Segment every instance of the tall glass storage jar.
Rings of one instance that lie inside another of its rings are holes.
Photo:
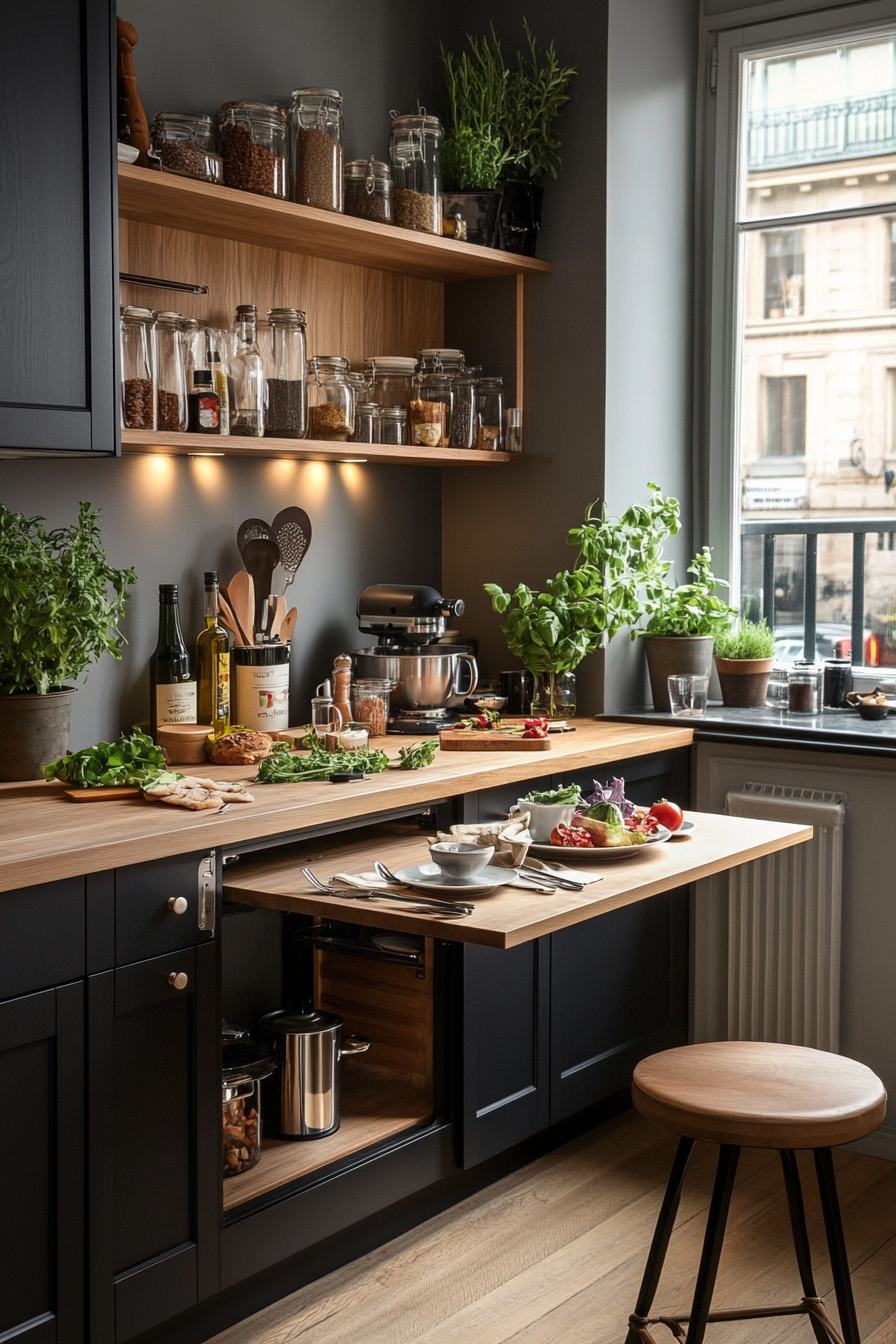
[[[289,113],[291,179],[291,199],[298,203],[335,212],[343,210],[343,127],[342,96],[338,91],[330,89],[302,88],[293,91]]]
[[[305,313],[293,308],[276,308],[268,311],[268,329],[263,356],[265,367],[265,409],[264,430],[265,436],[283,438],[304,438],[307,428]]]
[[[454,377],[454,392],[455,396],[450,429],[450,447],[471,449],[475,446],[476,428],[476,395],[477,379],[475,374],[463,370]]]
[[[230,364],[230,379],[233,393],[230,408],[230,432],[232,436],[262,437],[264,432],[265,388],[263,363],[257,340],[257,311],[255,305],[238,305],[236,311],[234,341]]]
[[[353,435],[355,427],[355,393],[350,380],[348,359],[337,356],[314,356],[308,362],[308,437],[313,440],[346,442]]]
[[[154,310],[127,305],[120,308],[121,367],[122,389],[122,428],[155,430],[157,426],[154,323],[156,315]]]
[[[478,378],[476,385],[476,433],[475,448],[483,450],[501,450],[503,441],[503,379],[499,377]]]
[[[182,326],[183,320],[181,314],[174,312],[158,312],[156,318],[157,422],[157,430],[169,432],[184,432],[187,428],[187,393]]]
[[[396,116],[391,123],[390,152],[394,180],[393,201],[393,220],[398,227],[441,235],[441,184],[439,159],[442,129],[438,118],[422,114]]]
[[[454,399],[454,379],[448,375],[436,373],[421,373],[415,376],[408,408],[408,414],[411,444],[425,447],[448,447]]]
[[[350,216],[384,224],[392,222],[392,180],[389,165],[372,157],[368,160],[357,160],[346,163],[344,173],[344,212]]]
[[[277,106],[254,102],[239,101],[224,104],[219,113],[219,129],[225,185],[269,197],[287,199],[287,126],[285,112]]]
[[[205,115],[156,112],[150,134],[149,159],[157,163],[161,171],[190,177],[201,181],[220,183],[223,177],[223,164],[218,149],[213,117]]]
[[[406,407],[411,397],[413,380],[417,362],[412,357],[394,356],[367,356],[364,361],[364,370],[367,377],[369,389],[369,399],[381,406]]]

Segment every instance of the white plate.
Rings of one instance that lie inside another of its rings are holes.
[[[616,858],[627,858],[642,852],[650,846],[664,842],[670,838],[671,832],[661,826],[656,833],[648,838],[644,844],[631,846],[579,848],[532,843],[528,851],[542,858],[550,857],[558,860],[576,862],[600,861]]]
[[[694,821],[685,818],[677,831],[671,833],[671,839],[691,833],[696,829]]]
[[[452,897],[460,895],[481,895],[493,891],[496,887],[514,884],[520,879],[517,870],[490,864],[472,879],[447,879],[442,871],[432,862],[396,870],[395,876],[403,883],[420,891]]]

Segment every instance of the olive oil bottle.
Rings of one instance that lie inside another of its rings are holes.
[[[150,720],[151,734],[156,740],[159,725],[197,722],[197,689],[191,665],[190,656],[183,638],[179,616],[177,584],[164,584],[159,586],[159,633],[157,646],[150,660]]]
[[[198,722],[211,725],[213,734],[217,738],[230,730],[230,656],[228,635],[220,620],[218,575],[216,571],[207,571],[204,576],[205,592],[205,627],[197,637],[198,694],[197,698]]]

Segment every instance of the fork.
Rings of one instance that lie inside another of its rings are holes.
[[[321,882],[308,867],[300,869],[302,876],[321,894],[334,895],[345,899],[372,900],[383,899],[412,905],[419,910],[429,913],[446,914],[450,916],[465,916],[472,913],[475,906],[458,902],[428,900],[424,897],[409,896],[390,892],[358,891],[348,888],[335,888]]]

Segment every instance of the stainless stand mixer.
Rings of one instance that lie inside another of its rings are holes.
[[[377,645],[351,652],[355,678],[384,678],[394,682],[388,732],[412,735],[433,734],[459,720],[458,714],[448,708],[448,700],[473,694],[479,677],[475,658],[452,644],[440,644],[449,617],[462,617],[465,605],[461,599],[445,599],[434,589],[423,585],[371,585],[360,594],[357,605],[358,624],[362,633],[377,636]],[[461,685],[463,666],[470,684]]]

